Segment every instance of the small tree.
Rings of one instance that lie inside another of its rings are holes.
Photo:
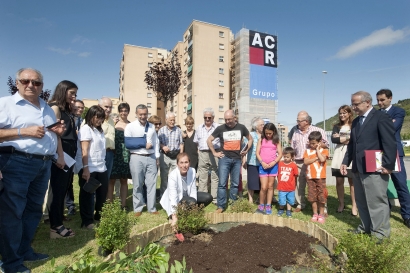
[[[14,94],[19,91],[18,90],[17,86],[15,85],[15,81],[9,75],[7,82],[8,87],[9,85],[9,90],[8,90],[11,95],[15,95]],[[51,94],[51,90],[47,89],[43,90],[42,90],[39,96],[42,99],[46,102],[47,102]]]
[[[179,60],[178,51],[176,50],[170,53],[170,57],[165,61],[163,57],[160,62],[154,62],[148,71],[145,72],[145,77],[144,81],[148,84],[147,85],[148,90],[152,90],[156,95],[157,99],[164,103],[165,110],[169,101],[170,101],[178,94],[181,83],[181,66]]]

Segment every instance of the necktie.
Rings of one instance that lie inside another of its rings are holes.
[[[362,125],[364,121],[365,116],[361,116],[360,115],[359,120],[360,125]]]
[[[79,130],[80,128],[81,122],[81,118],[79,117],[77,118],[76,129]]]
[[[382,109],[382,112],[387,113],[387,110],[386,109]]]

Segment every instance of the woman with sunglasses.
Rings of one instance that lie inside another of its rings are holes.
[[[113,196],[115,183],[118,178],[120,181],[120,194],[121,204],[122,208],[127,210],[126,201],[128,191],[128,187],[127,180],[131,179],[131,175],[129,166],[129,162],[130,156],[129,151],[125,148],[124,141],[124,131],[126,126],[131,122],[127,119],[130,111],[130,107],[128,103],[120,103],[118,107],[119,118],[115,125],[115,146],[114,161],[110,179],[108,187],[107,199],[113,202]]]
[[[89,109],[85,118],[85,125],[80,130],[78,136],[78,148],[76,160],[76,169],[78,169],[79,183],[80,188],[79,199],[80,213],[82,222],[81,224],[81,228],[94,229],[94,209],[96,214],[99,215],[102,209],[103,203],[101,200],[106,200],[108,185],[108,179],[107,170],[105,162],[106,150],[104,133],[101,125],[105,119],[105,110],[99,106],[95,105]],[[99,181],[101,185],[95,191],[96,202],[94,207],[94,193],[85,191],[83,187],[89,180],[91,177]]]
[[[158,116],[154,115],[153,115],[148,118],[148,122],[154,125],[155,127],[156,132],[158,135],[158,132],[161,127],[162,123],[161,124],[161,120]]]
[[[49,189],[50,196],[49,200],[51,201],[48,208],[49,212],[50,232],[50,238],[65,238],[74,236],[74,233],[71,229],[64,227],[63,223],[64,217],[64,205],[66,193],[73,176],[73,167],[69,168],[66,172],[63,166],[57,162],[51,166],[50,184]],[[66,127],[65,131],[60,138],[61,140],[63,151],[72,158],[75,158],[77,147],[77,135],[74,122],[74,118],[72,115],[72,108],[76,100],[78,88],[76,84],[70,81],[64,80],[57,85],[49,103],[57,118],[63,120]]]

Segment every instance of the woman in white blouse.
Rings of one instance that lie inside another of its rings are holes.
[[[197,192],[196,183],[196,174],[195,169],[190,167],[190,160],[188,154],[184,153],[179,153],[176,159],[177,163],[177,168],[172,171],[169,175],[167,188],[162,197],[160,203],[172,221],[170,225],[175,226],[177,222],[176,208],[178,204],[184,201],[188,203],[195,203],[199,205],[203,204],[205,207],[211,203],[213,199],[212,195],[206,192]]]
[[[79,196],[80,215],[82,220],[81,227],[92,229],[94,228],[94,218],[98,219],[107,195],[108,183],[107,169],[105,163],[105,157],[106,151],[104,134],[101,125],[105,119],[105,111],[99,106],[92,106],[88,111],[85,120],[85,125],[82,126],[78,134],[78,149],[76,159],[76,169],[78,169],[80,191]],[[101,185],[95,192],[95,198],[96,200],[94,208],[94,193],[86,192],[83,188],[88,181],[92,177],[99,181]]]

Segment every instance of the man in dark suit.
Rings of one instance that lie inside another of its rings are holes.
[[[410,195],[409,190],[407,184],[407,176],[405,166],[403,160],[404,152],[400,134],[402,129],[403,121],[405,116],[405,112],[402,108],[398,107],[392,105],[392,94],[391,90],[387,89],[382,89],[377,92],[377,101],[380,108],[380,111],[385,112],[389,115],[393,123],[395,130],[395,137],[397,144],[397,148],[400,160],[401,170],[400,172],[390,174],[393,182],[397,192],[401,208],[401,214],[405,225],[410,229]]]
[[[372,107],[372,98],[370,94],[364,91],[360,91],[353,94],[351,98],[352,109],[357,113],[358,117],[353,120],[350,139],[344,159],[340,168],[341,174],[347,174],[347,167],[352,162],[353,179],[355,191],[355,197],[361,220],[361,224],[351,232],[358,233],[368,233],[380,239],[382,239],[390,236],[390,211],[387,194],[387,188],[389,179],[389,175],[394,168],[397,150],[396,143],[394,137],[394,128],[390,118],[385,114],[377,110]],[[365,150],[383,150],[382,166],[378,168],[378,172],[367,172],[365,158]]]

